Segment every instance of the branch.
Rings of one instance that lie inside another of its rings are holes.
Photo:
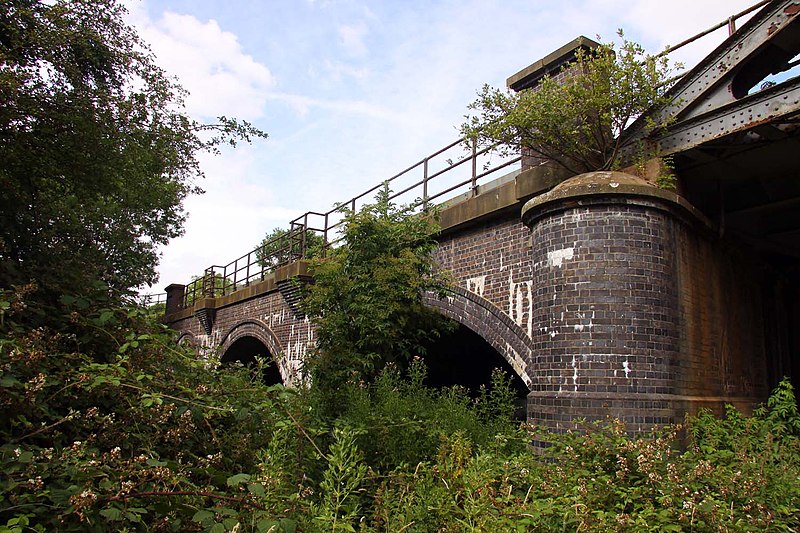
[[[9,442],[20,442],[28,438],[53,428],[74,418],[76,413],[73,411],[68,414],[64,417],[58,421],[46,426],[40,428],[32,432],[15,439],[13,439]]]
[[[255,503],[251,502],[244,498],[240,498],[199,491],[148,491],[146,492],[130,493],[106,498],[106,501],[126,501],[132,498],[151,497],[155,496],[160,497],[185,496],[200,496],[218,500],[235,502],[262,510],[266,511],[266,508]]]
[[[120,383],[120,386],[146,393],[164,397],[177,401],[207,409],[225,412],[233,412],[233,409],[229,408],[222,408],[199,403],[187,399],[169,395],[164,393],[149,391],[141,387],[124,383]]]
[[[320,455],[320,457],[325,458],[325,455],[320,449],[315,442],[305,430],[303,426],[299,423],[291,413],[288,408],[285,411],[298,428],[317,451]]]

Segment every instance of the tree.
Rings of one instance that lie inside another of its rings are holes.
[[[619,165],[624,129],[634,120],[652,107],[666,102],[667,81],[673,70],[666,57],[647,55],[639,44],[624,40],[618,52],[612,44],[603,44],[592,50],[579,49],[574,62],[564,67],[565,76],[553,77],[545,76],[535,87],[519,92],[504,91],[485,85],[469,108],[476,112],[462,127],[462,134],[476,139],[484,146],[500,143],[500,152],[517,154],[522,145],[574,173],[613,169]],[[668,116],[649,123],[651,129],[664,127],[670,121]]]
[[[335,395],[344,383],[352,380],[369,382],[390,362],[403,368],[413,356],[424,353],[423,343],[451,327],[451,321],[423,306],[422,295],[425,291],[441,292],[448,282],[442,272],[436,270],[431,254],[437,243],[433,239],[437,226],[429,216],[407,214],[406,210],[390,203],[388,185],[377,195],[376,202],[346,216],[343,233],[344,245],[330,251],[326,258],[313,261],[311,270],[314,280],[305,302],[307,312],[317,325],[317,351],[306,361],[314,386],[324,394]]]
[[[264,237],[256,251],[259,264],[269,272],[280,266],[289,262],[293,259],[302,257],[307,259],[321,257],[324,249],[324,238],[319,234],[313,231],[308,231],[303,228],[291,230],[276,227]]]
[[[188,117],[183,110],[184,91],[161,70],[133,29],[123,22],[124,7],[115,0],[7,0],[0,5],[0,203],[4,212],[0,221],[0,287],[36,281],[43,296],[79,291],[100,281],[118,293],[156,280],[157,248],[182,233],[185,214],[181,204],[188,194],[202,192],[196,182],[202,175],[195,155],[202,150],[215,150],[218,145],[265,135],[247,123],[221,117],[217,124],[201,124]]]
[[[192,276],[192,281],[186,286],[185,290],[186,306],[192,306],[196,300],[207,297],[220,297],[235,290],[235,285],[232,280],[223,276],[222,274],[210,272],[199,276]]]

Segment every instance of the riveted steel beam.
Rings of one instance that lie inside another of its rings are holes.
[[[718,107],[701,115],[696,115],[671,126],[666,133],[656,138],[663,156],[689,149],[732,133],[753,129],[760,125],[780,121],[781,117],[789,117],[800,112],[800,77]]]
[[[753,94],[747,93],[769,74],[776,74],[793,66],[792,60],[800,50],[800,0],[776,0],[768,4],[676,83],[668,92],[670,104],[654,109],[634,122],[623,135],[623,144],[631,146],[639,140],[659,141],[662,154],[674,153],[712,139],[795,112],[797,103],[797,84],[791,80]],[[649,118],[663,124],[669,117],[672,122],[668,134],[653,136],[646,127]]]

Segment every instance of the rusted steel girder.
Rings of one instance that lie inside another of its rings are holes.
[[[660,156],[688,149],[713,139],[796,113],[800,107],[798,103],[798,80],[793,79],[749,95],[750,90],[767,76],[787,70],[794,65],[791,61],[800,51],[800,0],[776,0],[767,5],[675,84],[667,93],[671,98],[669,104],[651,111],[634,122],[624,134],[624,145],[633,146],[639,141],[655,142]],[[650,117],[657,123],[673,120],[668,132],[649,133],[646,125]]]
[[[668,131],[655,139],[660,149],[659,154],[663,156],[687,150],[707,142],[735,132],[749,130],[761,124],[778,122],[800,113],[800,77],[739,99],[705,113],[689,118],[669,127]]]

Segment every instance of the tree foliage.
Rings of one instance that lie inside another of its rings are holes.
[[[786,379],[763,406],[748,417],[730,407],[723,420],[706,411],[682,424],[638,439],[630,437],[623,423],[613,420],[582,426],[579,431],[556,434],[531,426],[518,427],[497,413],[507,412],[510,390],[487,391],[474,401],[461,388],[433,389],[424,386],[424,369],[415,358],[405,373],[388,364],[372,383],[344,382],[337,417],[326,416],[325,397],[306,390],[263,385],[246,368],[218,370],[217,362],[200,360],[141,309],[125,309],[78,297],[63,299],[69,326],[58,332],[26,326],[32,287],[0,292],[0,532],[57,531],[364,531],[444,531],[794,531],[800,527],[800,421],[793,389]],[[548,441],[549,447],[533,451],[530,441]]]
[[[272,271],[279,266],[288,263],[292,259],[302,257],[308,259],[321,257],[323,253],[324,239],[322,235],[313,231],[307,231],[303,228],[291,230],[277,227],[265,235],[257,249],[257,257],[260,265],[268,271]]]
[[[389,202],[390,192],[386,184],[376,198],[376,202],[346,216],[343,233],[344,244],[330,252],[326,258],[312,263],[312,273],[315,281],[306,300],[306,309],[317,325],[317,350],[308,363],[315,386],[334,391],[347,381],[371,380],[388,363],[395,363],[404,368],[411,357],[422,353],[424,340],[433,338],[450,325],[448,320],[424,307],[421,297],[425,290],[441,291],[447,281],[441,272],[436,271],[431,254],[436,244],[432,237],[437,225],[427,216],[407,214],[405,209]]]
[[[235,290],[235,286],[232,280],[223,276],[222,274],[209,272],[198,276],[193,276],[189,284],[185,287],[184,292],[186,299],[186,305],[190,306],[197,300],[207,297],[220,297]]]
[[[185,217],[181,204],[188,194],[201,192],[196,180],[201,177],[196,154],[224,143],[265,135],[248,124],[222,117],[216,124],[198,124],[183,112],[184,91],[155,64],[155,60],[133,30],[123,22],[124,7],[114,0],[10,0],[0,3],[0,202],[4,209],[0,224],[0,287],[37,281],[40,296],[80,290],[98,280],[120,291],[155,281],[156,249],[181,233]]]
[[[603,44],[591,50],[579,49],[574,62],[566,65],[558,77],[545,76],[535,87],[517,93],[498,89],[485,85],[469,108],[475,112],[462,127],[462,133],[471,138],[477,138],[482,145],[500,144],[500,151],[519,153],[520,147],[525,147],[574,173],[611,169],[618,165],[624,129],[635,119],[652,107],[666,102],[667,81],[673,70],[665,56],[647,55],[641,46],[625,39],[618,50],[611,44]],[[665,127],[665,122],[652,122],[650,128]]]

